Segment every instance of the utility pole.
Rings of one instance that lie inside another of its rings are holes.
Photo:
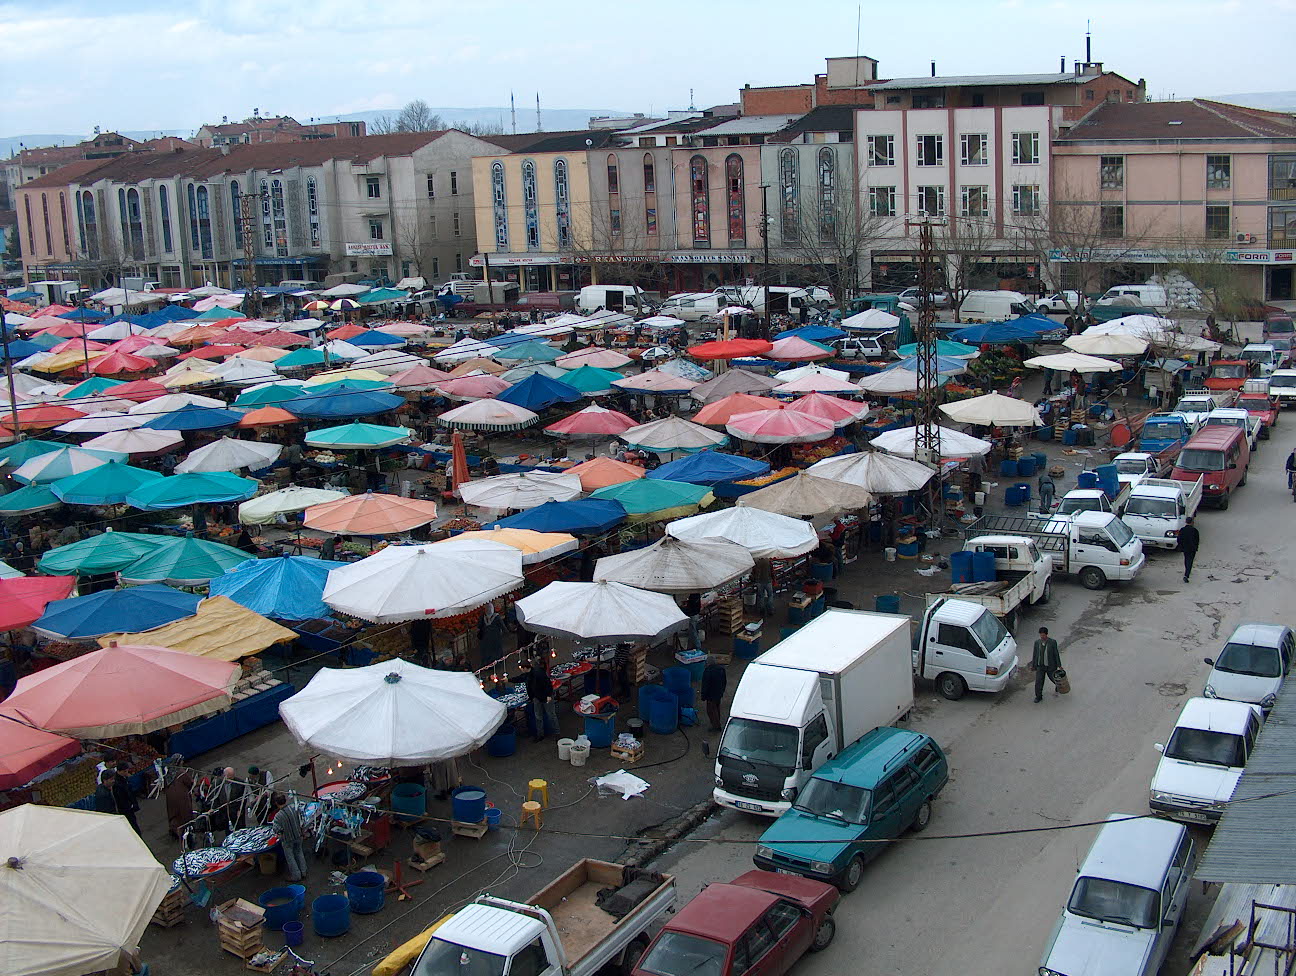
[[[936,287],[932,230],[933,222],[930,217],[923,217],[919,225],[919,304],[917,328],[915,332],[917,363],[918,410],[915,434],[915,458],[934,465],[936,471],[931,518],[933,528],[939,524],[943,499],[940,432],[937,402],[939,383],[937,348],[933,326],[935,315],[932,295]]]
[[[13,359],[9,352],[10,335],[7,320],[7,312],[0,308],[0,342],[4,349],[4,368],[8,386],[8,398],[11,417],[14,442],[22,441],[22,431],[18,421],[18,406],[14,384]]]
[[[767,192],[770,185],[762,183],[760,186],[762,197],[760,234],[762,239],[763,261],[762,281],[763,285],[763,306],[764,338],[768,340],[772,335],[770,316],[769,273],[769,232],[770,220],[767,203]]]
[[[251,192],[240,195],[240,222],[244,255],[245,276],[251,279],[245,286],[244,309],[250,318],[258,318],[260,313],[260,298],[257,288],[257,281],[255,265],[256,248],[256,210],[262,197],[260,192]]]

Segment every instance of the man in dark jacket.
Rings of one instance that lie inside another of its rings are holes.
[[[700,697],[705,704],[711,731],[720,731],[722,724],[721,703],[727,687],[727,672],[724,666],[720,665],[713,655],[709,655],[701,677],[700,688]]]
[[[526,679],[527,696],[530,702],[534,741],[541,742],[547,733],[558,735],[559,731],[552,682],[543,657],[538,657],[533,662]]]
[[[94,796],[94,811],[102,813],[116,813],[117,809],[112,790],[112,783],[116,775],[115,770],[106,769],[100,773],[99,781]]]
[[[1051,638],[1047,627],[1040,627],[1038,639],[1034,642],[1031,668],[1035,672],[1034,693],[1034,703],[1041,702],[1044,682],[1046,675],[1052,678],[1061,667],[1059,647],[1055,639]]]
[[[1191,573],[1200,542],[1200,533],[1194,523],[1194,518],[1188,517],[1184,528],[1180,531],[1179,542],[1183,557],[1184,567],[1183,581],[1186,583],[1190,581]]]
[[[113,800],[117,808],[116,812],[125,818],[137,834],[141,833],[135,814],[140,809],[139,804],[132,791],[125,773],[118,768],[112,781],[111,789]]]

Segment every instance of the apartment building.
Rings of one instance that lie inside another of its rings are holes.
[[[198,129],[194,141],[205,148],[263,143],[281,143],[336,138],[358,138],[366,135],[366,123],[362,121],[323,123],[310,122],[306,126],[289,116],[263,117],[254,112],[253,116],[240,121],[230,122],[226,116],[220,124],[205,124]]]

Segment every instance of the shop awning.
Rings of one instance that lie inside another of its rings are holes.
[[[141,644],[161,646],[202,657],[226,661],[234,661],[262,651],[277,643],[294,639],[295,633],[223,596],[216,596],[203,600],[194,616],[143,633],[107,635],[98,641],[102,647],[115,640],[120,644]]]

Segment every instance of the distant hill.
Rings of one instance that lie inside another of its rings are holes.
[[[1264,110],[1296,113],[1296,91],[1250,93],[1207,96],[1212,100]]]

